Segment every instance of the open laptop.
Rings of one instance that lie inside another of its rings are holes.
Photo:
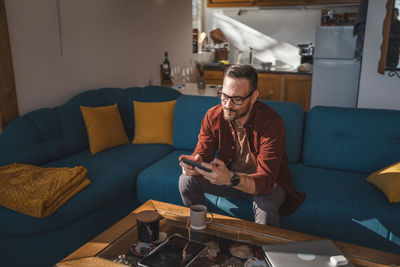
[[[269,262],[270,266],[275,267],[287,266],[294,267],[329,267],[338,266],[330,262],[330,256],[344,255],[330,240],[317,240],[315,241],[297,242],[285,244],[262,245],[264,251],[266,260]],[[347,265],[339,265],[342,266],[354,266],[349,260]]]

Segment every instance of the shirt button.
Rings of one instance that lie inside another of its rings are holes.
[[[230,163],[232,160],[233,159],[229,159]]]
[[[232,146],[232,149],[234,149],[234,146]]]

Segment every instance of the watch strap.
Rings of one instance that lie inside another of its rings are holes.
[[[240,176],[235,172],[233,172],[233,174],[231,178],[230,179],[230,185],[233,186],[237,186],[240,182]]]

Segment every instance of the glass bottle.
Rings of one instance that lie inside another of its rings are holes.
[[[168,59],[168,52],[165,52],[164,57],[165,57],[164,61],[162,65],[163,75],[163,80],[166,81],[170,81],[170,74],[171,72],[170,63]]]

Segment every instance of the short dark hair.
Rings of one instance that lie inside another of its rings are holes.
[[[252,66],[245,64],[235,64],[237,65],[232,65],[227,68],[224,73],[224,80],[226,77],[233,78],[239,78],[237,79],[243,78],[248,80],[249,84],[250,92],[254,92],[257,88],[258,77],[257,72]]]

